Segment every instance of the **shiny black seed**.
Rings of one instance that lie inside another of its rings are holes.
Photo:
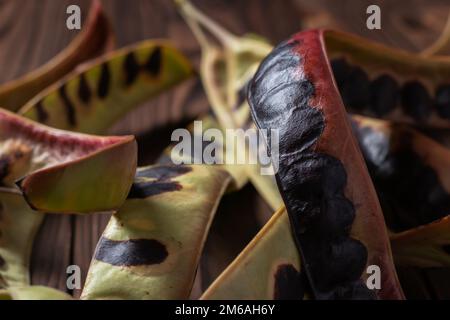
[[[345,82],[351,71],[351,67],[350,66],[345,60],[346,59],[339,58],[341,59],[335,59],[331,61],[331,65],[336,82],[339,86]]]
[[[381,75],[372,82],[370,86],[370,109],[378,116],[382,116],[387,114],[393,110],[396,106],[398,102],[399,98],[399,86],[393,78],[388,75]]]
[[[447,119],[450,119],[450,85],[445,85],[440,87],[439,87],[436,92],[436,98],[435,103],[437,111],[439,115],[440,116]]]
[[[426,89],[420,82],[416,81],[412,81],[404,84],[401,94],[401,102],[403,110],[405,113],[413,118],[417,121],[421,121],[425,120],[430,116],[432,109],[432,102],[431,98]]]
[[[359,111],[363,109],[368,105],[370,96],[370,82],[368,77],[366,73],[359,67],[353,67],[349,74],[343,82],[339,87],[340,92],[345,106],[348,108]]]

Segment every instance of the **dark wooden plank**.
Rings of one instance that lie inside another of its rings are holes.
[[[449,6],[448,0],[400,0],[396,1],[368,0],[354,1],[316,0],[286,0],[282,2],[269,0],[202,0],[194,2],[210,16],[235,33],[253,32],[266,36],[273,44],[304,27],[332,26],[392,45],[410,50],[420,50],[433,41],[444,25]],[[69,43],[77,33],[65,29],[66,5],[79,3],[85,16],[89,5],[89,0],[49,0],[29,1],[0,0],[0,59],[3,63],[0,83],[14,78],[48,61]],[[84,277],[97,240],[107,221],[107,216],[53,216],[47,218],[37,237],[32,260],[32,283],[48,285],[65,290],[65,268],[72,263],[80,265]],[[116,31],[118,47],[147,38],[168,37],[194,61],[199,61],[199,47],[170,0],[133,0],[132,5],[129,1],[117,0],[104,1],[105,9]],[[137,109],[112,128],[111,133],[134,133],[139,135],[140,165],[153,162],[165,144],[158,144],[153,135],[167,138],[167,132],[158,131],[165,123],[173,124],[207,109],[207,103],[198,81],[194,80]],[[370,31],[365,28],[365,8],[370,4],[379,4],[382,9],[382,31]],[[432,289],[437,297],[448,296],[448,281],[438,281],[449,274],[441,270],[426,275],[433,284]],[[422,279],[415,273],[407,272],[407,279]],[[209,275],[214,276],[222,269],[222,265]],[[417,280],[421,291],[426,285]],[[237,254],[236,248],[231,248],[232,255]]]

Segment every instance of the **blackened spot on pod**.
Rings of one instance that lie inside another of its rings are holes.
[[[275,280],[274,289],[274,300],[302,300],[304,296],[307,285],[307,279],[304,273],[297,271],[295,267],[291,264],[283,264],[279,265],[274,276]]]
[[[375,130],[370,127],[354,123],[354,129],[380,201],[387,224],[392,230],[397,232],[406,230],[430,223],[447,215],[450,210],[450,196],[442,185],[436,171],[425,163],[415,151],[412,141],[413,137],[411,131],[405,131],[398,129],[392,132],[390,138],[383,133]]]
[[[162,65],[162,51],[161,47],[157,46],[152,52],[144,66],[145,70],[151,75],[154,76],[158,76],[161,71]]]
[[[91,90],[83,72],[79,77],[78,91],[78,95],[80,99],[84,104],[88,104],[90,101],[92,94]]]
[[[427,119],[430,115],[432,111],[432,100],[428,92],[424,86],[420,82],[416,81],[411,81],[404,84],[401,91],[401,102],[404,113],[410,116],[417,121],[423,121]]]
[[[127,267],[160,264],[165,261],[168,255],[168,252],[164,244],[154,239],[133,239],[122,241],[113,240],[102,237],[99,242],[95,255],[95,259],[115,266],[125,266]]]
[[[128,195],[128,199],[139,198],[144,198],[157,195],[168,192],[178,191],[182,189],[182,185],[175,181],[162,182],[160,181],[142,181],[140,182],[134,182],[132,186]]]
[[[436,92],[435,103],[437,111],[440,117],[447,118],[445,119],[450,119],[450,85],[445,85],[439,87]]]
[[[100,98],[105,98],[108,94],[110,88],[111,82],[111,76],[108,62],[104,62],[101,66],[100,76],[98,82],[97,92],[97,96]]]
[[[72,102],[68,96],[67,97],[66,89],[65,85],[62,85],[58,90],[60,97],[63,102],[67,119],[67,122],[71,125],[69,126],[74,126],[76,125],[75,112],[75,108]]]
[[[140,168],[137,171],[135,177],[138,178],[152,178],[156,179],[160,181],[166,181],[178,176],[183,175],[187,173],[192,171],[192,167],[186,166],[164,165],[155,166]]]
[[[267,129],[276,128],[280,133],[280,152],[277,182],[288,212],[295,241],[304,261],[304,269],[316,298],[325,299],[335,296],[340,288],[362,283],[361,275],[367,262],[368,255],[367,250],[363,243],[350,237],[350,232],[355,216],[355,209],[350,200],[345,197],[344,191],[347,184],[347,173],[341,161],[335,157],[314,151],[313,147],[322,133],[325,126],[324,115],[316,108],[308,104],[315,93],[314,83],[303,70],[302,61],[298,48],[292,47],[304,45],[299,41],[281,43],[262,63],[249,88],[249,101],[253,117],[259,128]],[[348,107],[361,108],[368,104],[369,96],[369,79],[360,67],[352,67],[345,77],[347,65],[341,65],[343,70],[338,71],[337,81],[342,82],[343,93]],[[368,296],[368,293],[357,290],[346,290],[346,292]]]
[[[43,105],[42,100],[38,101],[35,106],[38,122],[43,123],[45,123],[46,122],[48,118],[48,114],[45,109]]]
[[[397,105],[399,101],[399,86],[395,80],[391,76],[387,75],[382,75],[377,78],[373,80],[370,86],[370,109],[375,115],[379,116],[383,116],[394,110]]]
[[[136,79],[139,74],[140,70],[140,67],[137,60],[136,59],[134,52],[129,52],[126,56],[123,63],[123,67],[125,74],[125,85],[128,86],[132,84]]]
[[[367,107],[370,99],[370,82],[368,77],[364,70],[357,66],[355,67],[351,67],[351,70],[345,80],[340,84],[339,89],[344,105],[352,110],[360,111]]]

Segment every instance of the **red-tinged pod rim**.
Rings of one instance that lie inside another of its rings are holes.
[[[123,203],[130,189],[136,168],[137,158],[137,148],[134,136],[117,136],[105,137],[73,133],[50,128],[33,122],[6,111],[0,109],[0,138],[5,145],[12,141],[13,146],[2,155],[3,172],[21,172],[14,171],[16,162],[9,161],[9,153],[13,153],[20,147],[23,153],[29,153],[29,157],[23,155],[22,159],[28,159],[28,163],[22,167],[29,169],[16,183],[22,192],[29,205],[34,209],[51,213],[83,213],[115,210]]]

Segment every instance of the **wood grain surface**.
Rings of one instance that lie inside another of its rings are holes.
[[[239,34],[250,32],[263,35],[275,44],[297,31],[306,28],[327,26],[351,32],[397,47],[413,51],[421,50],[434,41],[444,26],[450,7],[448,0],[283,0],[193,0],[196,5],[214,19],[233,32]],[[66,8],[69,4],[80,4],[84,18],[89,10],[89,0],[0,0],[0,58],[1,64],[0,83],[13,79],[48,61],[68,44],[78,31],[69,31],[65,26]],[[32,282],[66,290],[66,267],[71,264],[79,265],[85,277],[96,243],[108,220],[108,215],[76,216],[62,216],[48,215],[36,239],[32,260]],[[208,105],[198,80],[193,80],[144,105],[117,123],[110,132],[117,134],[132,133],[138,136],[140,165],[152,163],[170,140],[170,129],[208,109]],[[201,265],[201,276],[197,279],[192,298],[196,298],[201,292],[239,252],[258,230],[256,214],[269,211],[252,187],[248,187],[239,195],[228,195],[221,205],[206,246],[205,253]],[[170,0],[104,0],[103,4],[115,30],[118,47],[148,38],[169,38],[185,53],[198,64],[200,48]],[[450,298],[450,272],[446,269],[429,270],[401,269],[399,275],[409,298]],[[382,29],[371,31],[366,28],[366,9],[369,4],[379,4],[382,12]],[[227,233],[243,211],[249,216],[239,229],[233,228],[233,234],[239,233],[238,241],[227,242]],[[245,208],[235,205],[246,200]],[[77,298],[81,292],[76,290],[73,294]]]

